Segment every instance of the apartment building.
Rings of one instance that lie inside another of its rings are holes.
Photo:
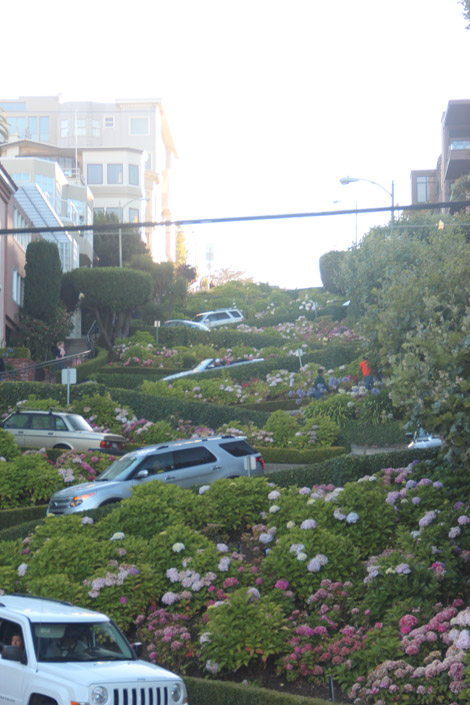
[[[177,154],[160,99],[118,100],[112,103],[84,102],[63,102],[60,95],[53,97],[21,97],[17,99],[0,98],[0,108],[5,111],[9,129],[9,144],[2,148],[1,155],[18,158],[34,157],[57,161],[69,183],[88,187],[92,193],[94,210],[115,212],[122,222],[144,221],[155,222],[170,220],[169,189],[171,162]],[[147,227],[143,234],[155,261],[174,259],[171,227]]]
[[[438,158],[435,169],[411,171],[412,195],[412,204],[417,205],[423,203],[446,202],[451,200],[453,185],[458,178],[470,174],[470,100],[451,100],[442,116],[441,123],[441,153]]]
[[[6,235],[0,236],[0,347],[10,344],[14,331],[18,330],[20,321],[20,313],[23,301],[23,283],[25,272],[25,254],[26,248],[32,238],[31,234],[19,234],[14,236]],[[34,225],[16,198],[17,187],[11,176],[0,164],[0,229],[9,228],[26,228]]]

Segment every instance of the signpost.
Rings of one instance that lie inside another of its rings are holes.
[[[299,359],[299,366],[301,369],[302,365],[302,360],[303,350],[300,348],[299,348],[295,350],[295,354]]]
[[[156,345],[158,345],[158,331],[161,323],[159,320],[155,320],[154,322],[154,326],[156,330]]]
[[[70,384],[77,384],[77,372],[76,368],[65,368],[61,370],[61,383],[67,385],[67,406],[70,402]]]

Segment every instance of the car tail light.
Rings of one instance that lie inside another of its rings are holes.
[[[265,466],[264,459],[263,460],[262,456],[257,456],[256,459],[261,465],[263,471],[265,470]]]
[[[101,440],[100,445],[101,448],[111,448],[112,446],[111,441]]]

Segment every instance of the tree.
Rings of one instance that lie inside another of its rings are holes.
[[[134,311],[148,301],[152,294],[152,278],[148,273],[122,268],[109,268],[89,269],[85,268],[74,270],[73,279],[77,290],[83,294],[82,306],[92,310],[99,325],[102,341],[106,348],[111,352],[115,338],[128,336],[131,316]]]
[[[470,0],[460,0],[460,3],[463,7],[463,14],[467,22],[467,29],[470,29]]]
[[[53,321],[56,317],[57,310],[60,304],[60,293],[62,270],[58,248],[56,243],[41,239],[33,241],[27,246],[26,255],[24,289],[24,313],[45,322]]]
[[[109,225],[109,229],[94,231],[93,245],[98,267],[108,267],[119,266],[119,219],[117,215],[113,213],[101,213],[97,212],[94,217],[94,225]],[[121,232],[122,263],[128,266],[134,256],[147,254],[150,258],[147,247],[141,238],[140,232],[138,228],[123,228]]]
[[[322,282],[325,289],[331,293],[341,295],[344,293],[344,285],[342,281],[341,268],[344,260],[347,254],[345,251],[331,251],[320,256],[320,273]]]

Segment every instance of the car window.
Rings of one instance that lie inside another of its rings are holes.
[[[197,314],[192,320],[196,322],[200,322],[205,318],[205,314],[203,313],[199,313],[201,314]]]
[[[61,417],[54,417],[55,419],[55,429],[59,431],[67,431],[68,429],[64,421]]]
[[[39,415],[35,414],[31,416],[31,421],[30,428],[38,430],[54,430],[54,417],[48,414],[46,415]]]
[[[174,458],[174,466],[176,470],[205,464],[217,461],[217,459],[205,446],[198,446],[197,447],[178,450],[173,452]]]
[[[230,310],[230,314],[235,318],[241,318],[241,313],[236,310]]]
[[[22,628],[19,624],[13,621],[4,619],[0,619],[0,649],[4,646],[16,646],[24,649],[24,638]]]
[[[28,414],[21,414],[17,413],[19,414],[14,414],[9,418],[5,421],[4,426],[6,428],[25,428],[29,425],[29,421],[30,417]]]
[[[75,430],[80,431],[85,431],[89,432],[94,430],[87,421],[81,416],[77,414],[67,414],[67,421],[70,426]]]
[[[224,450],[230,454],[235,457],[241,457],[253,454],[257,452],[247,441],[243,440],[232,441],[224,442],[220,443],[220,447]]]
[[[173,452],[166,452],[148,456],[140,465],[136,470],[135,474],[142,469],[147,469],[150,475],[156,475],[174,469]]]
[[[230,319],[230,315],[226,312],[220,312],[215,314],[215,320],[228,320]]]

